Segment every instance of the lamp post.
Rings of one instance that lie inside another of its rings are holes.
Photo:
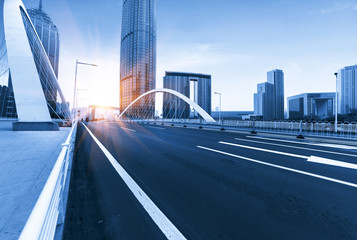
[[[219,123],[221,123],[221,93],[217,92],[215,92],[213,93],[219,95]]]
[[[336,103],[335,110],[335,131],[337,135],[338,130],[337,132],[338,128],[337,130],[338,124],[337,125],[338,117],[338,74],[337,72],[333,74],[336,76],[336,95],[335,99],[336,97],[335,105]]]
[[[77,94],[76,96],[77,88],[77,73],[78,65],[82,65],[93,66],[97,67],[99,65],[89,63],[79,62],[77,58],[76,63],[75,74],[74,91],[73,103],[72,114],[73,118],[75,118],[75,110],[74,110],[76,106],[77,102]]]

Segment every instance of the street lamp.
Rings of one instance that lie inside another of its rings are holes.
[[[220,105],[219,110],[219,123],[221,123],[221,93],[217,92],[215,92],[213,93],[219,95],[219,100],[220,98],[219,103],[219,107]]]
[[[336,103],[335,110],[335,131],[337,135],[337,131],[338,123],[337,125],[338,117],[338,74],[337,72],[333,74],[336,76],[336,96],[335,99],[336,97],[335,105]]]
[[[74,91],[73,104],[72,113],[73,119],[75,116],[75,110],[74,110],[76,106],[77,102],[77,94],[76,96],[77,88],[77,73],[78,65],[82,65],[93,66],[97,67],[99,65],[89,63],[79,62],[77,58],[76,63],[75,74]]]

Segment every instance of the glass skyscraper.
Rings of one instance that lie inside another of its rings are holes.
[[[284,118],[284,74],[282,70],[276,69],[267,73],[267,82],[273,85],[273,115],[272,113],[273,120],[283,120]]]
[[[348,66],[340,70],[339,69],[337,82],[338,100],[338,113],[341,114],[348,114],[350,113],[352,109],[357,109],[357,65],[352,65],[354,66]]]
[[[196,103],[209,114],[211,114],[211,76],[202,74],[191,73],[173,72],[166,72],[164,79],[164,88],[171,89],[181,93],[192,100]],[[190,106],[183,100],[177,97],[167,93],[164,93],[163,110],[163,118],[183,118],[194,117],[198,117],[198,115],[192,116],[192,113],[190,111]]]
[[[56,77],[58,77],[59,60],[59,50],[60,46],[59,35],[58,30],[51,19],[42,9],[42,0],[40,0],[39,8],[26,9],[29,15],[37,33],[47,54],[53,69],[55,73]]]
[[[121,46],[120,73],[120,110],[123,111],[138,97],[148,91],[155,89],[156,85],[156,36],[157,32],[156,21],[156,0],[124,0],[123,4]],[[155,107],[155,96],[148,96],[134,104],[127,112],[126,116],[146,117],[150,118],[154,117]]]
[[[284,120],[284,74],[282,70],[277,69],[267,73],[267,82],[259,84],[258,85],[256,94],[254,94],[254,111],[256,116],[260,116],[264,120]]]

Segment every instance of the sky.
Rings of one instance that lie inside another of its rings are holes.
[[[275,69],[283,69],[285,76],[285,97],[307,92],[335,92],[335,79],[334,72],[345,66],[357,64],[357,0],[182,0],[157,0],[158,49],[157,56],[157,87],[161,87],[165,71],[177,71],[201,73],[212,75],[212,107],[218,106],[219,98],[213,92],[222,92],[222,110],[229,111],[253,110],[253,95],[256,91],[257,84],[266,81],[266,72]],[[61,44],[60,51],[59,80],[67,100],[72,101],[76,58],[80,61],[98,64],[98,67],[78,66],[78,88],[87,90],[79,91],[79,105],[95,104],[115,106],[119,106],[119,71],[121,22],[122,0],[43,0],[43,10],[48,13],[59,30]],[[26,7],[38,7],[38,0],[23,0]]]

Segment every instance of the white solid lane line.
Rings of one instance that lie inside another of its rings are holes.
[[[121,127],[119,128],[123,128],[122,129],[134,132],[136,132],[136,130],[131,129],[119,126]]]
[[[147,195],[137,184],[131,177],[122,167],[117,161],[87,127],[87,126],[82,123],[94,140],[103,152],[117,172],[129,188],[134,195],[150,216],[167,238],[167,239],[171,239],[176,240],[186,239],[182,234],[172,223],[152,201]]]
[[[357,164],[348,163],[340,161],[333,160],[324,158],[316,157],[317,156],[312,156],[306,161],[310,162],[319,163],[329,165],[341,167],[353,169],[357,169]]]
[[[281,139],[269,138],[254,136],[245,136],[249,138],[260,139],[272,141],[285,142],[290,143],[301,144],[310,145],[326,147],[333,148],[339,148],[352,150],[356,150],[357,148],[357,147],[350,146],[344,145],[329,144],[323,143],[324,144],[316,143],[312,143],[296,141],[286,140]]]
[[[249,142],[257,143],[262,144],[277,146],[293,148],[298,149],[313,151],[327,153],[338,155],[340,155],[352,157],[357,157],[357,155],[336,152],[323,150],[317,149],[308,148],[295,146],[279,144],[275,143],[264,142],[260,141],[250,140],[245,139],[235,138],[235,140]]]
[[[299,170],[282,166],[265,162],[237,155],[217,150],[201,146],[197,146],[198,148],[214,152],[233,157],[252,162],[272,167],[280,169],[305,175],[333,182],[357,188],[357,184],[352,183],[324,176]]]
[[[145,126],[148,128],[158,129],[165,130],[165,128],[159,127]]]
[[[295,154],[292,154],[284,152],[277,151],[254,147],[243,145],[231,143],[221,141],[217,143],[219,143],[233,146],[238,147],[250,149],[255,150],[267,152],[277,154],[289,156],[299,158],[307,159],[310,157],[308,156],[299,155]]]

